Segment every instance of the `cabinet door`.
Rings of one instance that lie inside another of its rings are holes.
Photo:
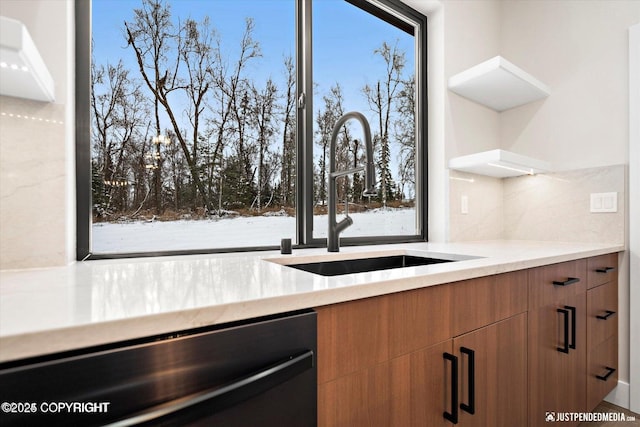
[[[443,357],[443,353],[451,353],[452,342],[450,340],[393,359],[320,385],[318,389],[318,426],[380,427],[397,426],[449,426],[442,413],[451,410],[450,393],[451,367]]]
[[[529,328],[529,399],[529,427],[549,425],[544,421],[548,412],[582,412],[586,410],[586,353],[587,349],[586,334],[586,292],[582,293],[530,311],[528,320]]]
[[[460,407],[459,424],[463,426],[491,426],[500,427],[525,426],[527,421],[527,313],[521,314],[493,324],[454,339],[454,351],[459,360],[459,395]]]

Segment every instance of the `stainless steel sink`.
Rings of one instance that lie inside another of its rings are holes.
[[[376,257],[315,262],[292,264],[287,264],[287,266],[293,268],[325,276],[332,276],[348,274],[374,271],[435,264],[452,262],[457,261],[452,259],[445,259],[408,255],[396,255]]]

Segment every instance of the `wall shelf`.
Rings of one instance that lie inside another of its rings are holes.
[[[0,16],[0,95],[9,96],[47,102],[53,102],[55,98],[54,81],[30,35],[23,23],[17,20]]]
[[[449,78],[448,84],[449,90],[473,101],[482,104],[500,112],[541,99],[550,95],[550,88],[526,72],[500,56],[496,56]]]
[[[499,149],[487,151],[454,158],[449,161],[449,168],[460,171],[501,178],[529,175],[548,172],[550,169],[550,163],[536,159]]]

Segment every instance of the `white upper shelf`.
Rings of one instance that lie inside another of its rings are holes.
[[[524,175],[531,175],[539,173],[544,173],[550,171],[550,164],[547,162],[499,149],[487,151],[454,158],[449,161],[449,168],[456,170],[499,178],[513,177]]]
[[[54,81],[48,69],[24,24],[17,20],[6,17],[0,15],[0,95],[10,96],[52,103],[55,99],[55,88]]]
[[[448,86],[450,90],[464,97],[489,107],[499,112],[538,100],[550,95],[550,88],[526,72],[500,56],[496,56],[449,78]]]

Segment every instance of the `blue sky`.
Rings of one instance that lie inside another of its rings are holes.
[[[361,89],[364,84],[375,81],[383,66],[381,59],[372,52],[384,41],[395,43],[408,54],[407,74],[413,66],[413,38],[405,33],[341,0],[316,0],[313,7],[314,23],[313,33],[314,79],[320,95],[324,94],[336,81],[340,81],[347,101],[351,100],[354,105],[346,109],[362,108]],[[183,18],[190,17],[199,21],[208,14],[213,25],[221,36],[224,49],[233,56],[243,32],[245,17],[252,17],[255,22],[254,38],[260,42],[263,56],[252,64],[251,74],[264,78],[270,75],[275,79],[281,79],[284,54],[295,56],[295,2],[290,0],[175,0],[171,2],[172,15]],[[134,8],[139,8],[142,0],[93,0],[93,33],[97,62],[109,62],[115,64],[121,58],[135,66],[132,50],[127,48],[123,33],[123,21],[132,19]]]
[[[382,58],[372,53],[385,41],[396,46],[406,52],[407,61],[405,75],[413,74],[413,61],[414,41],[413,37],[342,0],[315,0],[313,4],[313,70],[315,87],[314,108],[316,112],[323,105],[322,98],[336,82],[340,83],[343,93],[345,111],[355,110],[363,112],[369,118],[374,133],[375,117],[370,110],[362,93],[362,87],[367,83],[373,83],[382,76],[385,67]],[[171,4],[172,16],[183,19],[190,17],[198,21],[208,14],[212,25],[220,35],[224,52],[228,53],[231,63],[237,55],[239,42],[243,33],[245,18],[252,17],[255,23],[254,39],[259,41],[263,56],[253,61],[247,72],[259,82],[263,82],[271,76],[281,88],[284,84],[283,57],[290,54],[295,60],[295,0],[172,0]],[[94,43],[94,54],[98,63],[116,64],[121,58],[132,71],[132,75],[138,77],[137,66],[132,50],[126,47],[124,32],[124,21],[133,21],[133,9],[141,7],[141,0],[93,0],[92,28]]]

